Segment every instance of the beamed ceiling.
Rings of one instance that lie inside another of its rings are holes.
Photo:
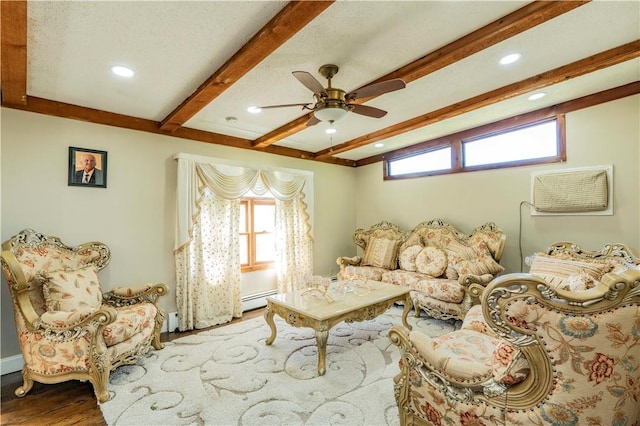
[[[368,165],[397,150],[408,152],[426,142],[476,127],[539,110],[562,112],[640,93],[640,1],[335,1],[38,1],[1,1],[1,79],[2,103],[5,107],[216,144],[348,166]],[[317,72],[324,63],[339,66],[331,86],[349,92],[370,84],[398,78],[407,83],[404,89],[353,101],[388,112],[383,118],[372,118],[351,112],[334,123],[337,133],[326,135],[327,122],[306,126],[313,113],[299,106],[265,109],[258,115],[247,112],[249,106],[314,103],[313,92],[291,74],[295,71],[306,71],[327,88],[327,80]],[[128,79],[110,74],[111,65],[127,65],[136,73]],[[521,60],[507,66],[498,64],[499,59],[509,53],[521,53]],[[538,91],[547,95],[533,102],[527,98]]]

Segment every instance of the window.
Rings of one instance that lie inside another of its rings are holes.
[[[389,171],[390,175],[394,176],[425,172],[445,170],[451,169],[452,165],[451,160],[451,147],[437,149],[408,157],[389,161]]]
[[[466,141],[462,141],[464,167],[470,167],[484,165],[505,163],[558,156],[557,129],[556,119],[516,129]]]
[[[275,244],[274,239],[275,217],[275,200],[266,198],[246,198],[241,201],[240,224],[240,260],[242,272],[247,272],[270,268],[274,265],[275,257]]]
[[[384,161],[384,179],[400,179],[517,166],[557,162],[566,160],[565,134],[564,127],[565,123],[563,115],[542,116],[534,114],[526,114],[514,118],[468,130],[420,144],[408,154],[406,149],[388,155]]]

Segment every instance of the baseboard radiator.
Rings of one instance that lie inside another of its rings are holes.
[[[267,306],[266,297],[268,296],[276,294],[276,290],[267,291],[243,297],[242,300],[243,311],[247,311]]]

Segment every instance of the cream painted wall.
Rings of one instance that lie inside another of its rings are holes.
[[[6,109],[1,110],[0,180],[1,184],[1,241],[28,227],[60,237],[70,245],[93,240],[105,241],[113,251],[112,262],[100,275],[105,288],[144,282],[167,282],[171,288],[170,295],[161,302],[166,311],[175,311],[175,285],[172,253],[174,237],[176,165],[171,155],[183,152],[271,166],[304,169],[314,172],[315,274],[336,273],[335,258],[340,255],[355,255],[357,250],[350,237],[356,227],[366,227],[385,219],[409,229],[421,221],[442,217],[466,232],[487,221],[495,221],[508,235],[506,252],[502,262],[511,273],[520,269],[518,238],[520,201],[530,201],[530,177],[532,172],[608,164],[614,165],[614,216],[532,217],[523,206],[522,238],[524,255],[529,254],[559,240],[570,240],[589,248],[600,248],[605,242],[621,242],[640,248],[640,94],[576,112],[567,115],[567,163],[544,165],[387,182],[383,182],[381,163],[353,169],[104,126]],[[108,151],[108,189],[67,186],[68,145]],[[1,292],[1,358],[19,354],[8,291],[3,278]]]
[[[104,241],[112,250],[112,261],[100,274],[102,285],[107,290],[118,286],[152,282],[166,282],[171,289],[169,295],[161,300],[162,307],[168,312],[176,311],[174,268],[172,253],[174,240],[176,162],[171,158],[175,153],[183,152],[267,166],[308,170],[314,172],[314,274],[336,273],[335,257],[354,250],[351,235],[355,227],[355,169],[187,140],[2,108],[1,113],[1,241],[5,240],[28,226],[46,234],[59,236],[64,242],[73,245],[92,240]],[[106,189],[67,186],[68,146],[108,151],[108,180]],[[1,358],[19,354],[9,294],[3,277],[1,293]]]
[[[421,221],[440,218],[467,232],[488,221],[493,221],[507,233],[506,250],[501,263],[511,272],[520,272],[519,237],[519,207],[521,201],[530,201],[530,181],[532,172],[610,164],[614,166],[614,216],[531,216],[527,207],[522,206],[522,245],[524,257],[557,241],[573,241],[587,249],[599,249],[606,243],[619,242],[640,248],[640,178],[638,162],[640,147],[640,95],[636,95],[567,114],[567,163],[543,165],[392,181],[382,181],[382,162],[357,169],[357,227],[366,228],[384,219],[410,230]]]

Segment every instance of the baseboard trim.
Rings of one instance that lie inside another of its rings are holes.
[[[21,355],[15,355],[0,359],[0,374],[3,375],[11,373],[18,371],[21,371],[24,365],[24,361]]]

